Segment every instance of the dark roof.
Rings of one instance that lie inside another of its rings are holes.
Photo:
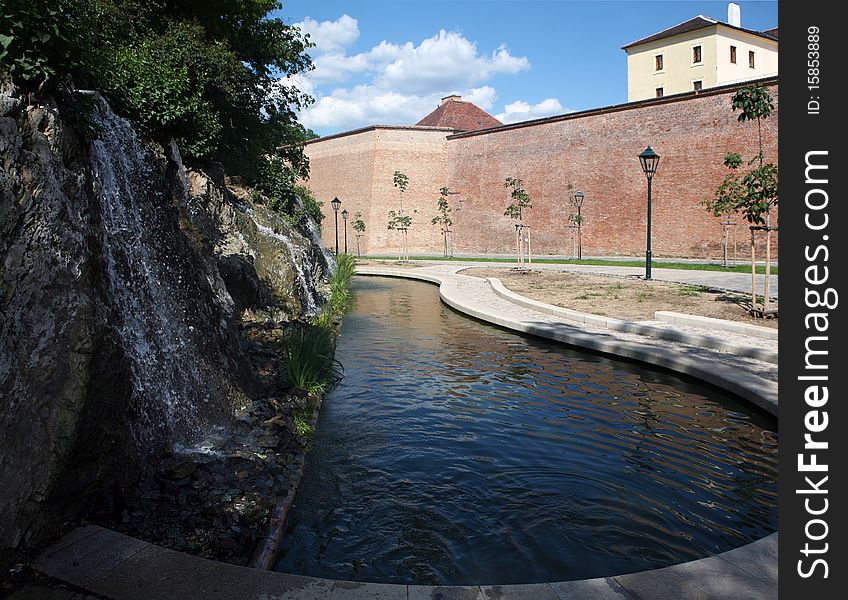
[[[660,32],[633,42],[622,47],[625,50],[634,46],[640,45],[685,33],[717,25],[721,25],[735,30],[744,32],[777,42],[777,36],[776,29],[760,32],[735,26],[701,15],[694,18]],[[771,31],[775,32],[773,35]]]
[[[768,29],[763,31],[763,33],[773,36],[776,40],[778,37],[778,33],[779,27],[773,27],[775,28]]]
[[[448,127],[458,131],[470,131],[503,125],[500,121],[472,103],[458,100],[451,99],[445,101],[437,108],[418,122],[415,126]]]

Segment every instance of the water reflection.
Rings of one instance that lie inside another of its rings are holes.
[[[345,380],[326,398],[304,482],[291,515],[277,570],[333,578],[404,583],[457,584],[534,582],[596,577],[645,569],[697,558],[750,542],[776,529],[777,434],[774,422],[708,387],[661,372],[520,337],[462,317],[440,303],[435,288],[427,283],[369,278],[356,284],[356,308],[346,319],[336,356],[345,367]]]

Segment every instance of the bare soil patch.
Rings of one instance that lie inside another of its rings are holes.
[[[468,268],[462,274],[483,278],[498,277],[505,287],[514,292],[538,301],[578,311],[626,320],[653,320],[655,311],[670,311],[747,323],[762,326],[778,328],[778,319],[762,319],[749,316],[750,297],[745,295],[711,290],[702,287],[638,279],[545,270],[528,270],[522,272],[507,268]]]

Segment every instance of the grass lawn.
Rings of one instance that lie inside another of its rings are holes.
[[[750,264],[744,264],[731,267],[724,267],[718,264],[677,262],[663,262],[653,261],[653,268],[662,268],[688,270],[697,270],[750,273],[751,269]],[[619,260],[585,259],[581,261],[573,259],[532,258],[534,263],[547,264],[576,264],[610,266],[644,267],[645,260]],[[486,262],[508,263],[512,261],[505,258],[482,257],[478,258],[446,258],[434,256],[411,256],[409,260],[424,261]],[[366,257],[378,260],[396,260],[390,256],[370,256]],[[765,266],[757,266],[757,274],[765,274]],[[772,265],[771,274],[778,275],[778,267]]]

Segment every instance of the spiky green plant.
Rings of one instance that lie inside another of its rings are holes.
[[[313,395],[320,395],[340,377],[339,364],[333,359],[333,350],[332,331],[321,327],[310,326],[296,329],[283,334],[280,339],[280,346],[282,357],[286,364],[286,371],[290,385],[295,389],[303,391]]]

